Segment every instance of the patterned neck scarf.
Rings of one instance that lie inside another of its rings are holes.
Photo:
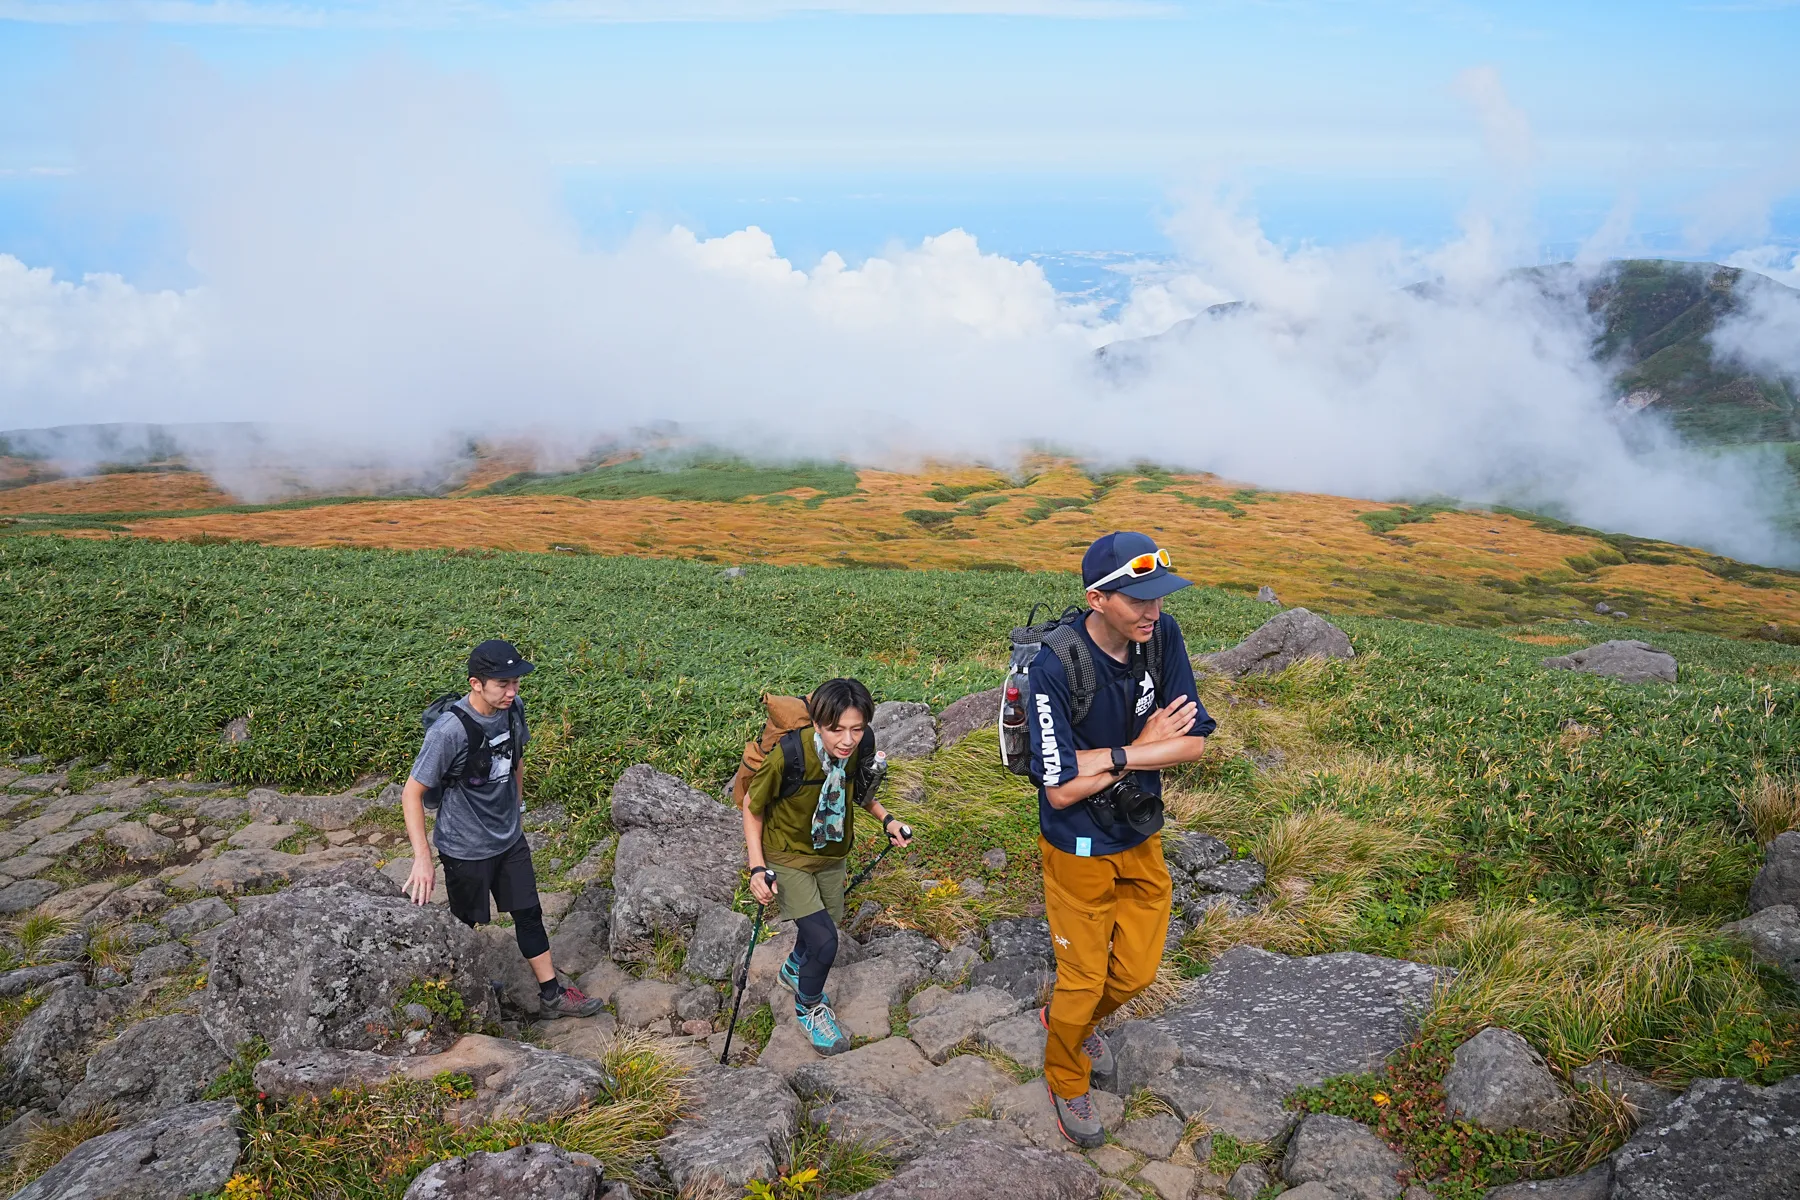
[[[828,842],[841,842],[844,836],[846,788],[845,769],[848,759],[834,759],[827,753],[821,736],[815,728],[813,738],[817,757],[825,772],[825,778],[820,790],[817,806],[813,815],[811,831],[812,844],[815,849],[823,849]]]

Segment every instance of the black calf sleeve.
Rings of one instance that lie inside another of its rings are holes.
[[[817,997],[822,992],[827,975],[834,961],[838,943],[838,931],[828,912],[822,910],[796,920],[797,946],[804,946],[805,952],[799,968],[800,993],[808,997]]]
[[[518,947],[525,958],[531,959],[546,953],[550,947],[549,937],[544,925],[541,906],[534,906],[528,909],[517,910],[512,913]]]

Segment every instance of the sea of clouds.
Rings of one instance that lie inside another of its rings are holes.
[[[988,253],[959,229],[852,264],[832,254],[803,270],[756,227],[713,238],[650,224],[618,246],[590,245],[560,199],[554,169],[532,157],[479,86],[385,61],[349,76],[232,83],[168,64],[113,80],[87,112],[80,177],[94,191],[171,216],[196,284],[158,291],[103,273],[74,281],[0,252],[0,428],[104,422],[255,422],[266,432],[256,462],[203,437],[191,449],[234,491],[253,496],[275,476],[324,486],[358,469],[430,472],[472,437],[531,440],[558,466],[598,443],[676,424],[687,437],[750,455],[823,456],[902,468],[928,458],[978,459],[1004,466],[1035,447],[1056,447],[1104,463],[1147,459],[1258,484],[1387,500],[1437,495],[1542,508],[1585,524],[1696,544],[1757,562],[1800,562],[1783,517],[1791,486],[1774,459],[1690,450],[1649,419],[1621,417],[1573,273],[1548,291],[1510,271],[1533,256],[1526,222],[1530,132],[1489,71],[1469,74],[1463,84],[1489,145],[1495,176],[1452,243],[1423,252],[1384,242],[1333,248],[1273,244],[1246,208],[1212,187],[1186,197],[1170,227],[1174,263],[1138,278],[1127,301],[1111,311],[1060,297],[1036,265]],[[1720,335],[1719,345],[1755,366],[1800,375],[1800,307],[1773,291]]]

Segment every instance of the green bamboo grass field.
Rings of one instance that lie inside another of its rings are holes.
[[[1800,648],[1689,633],[1646,636],[1681,660],[1679,685],[1637,686],[1540,668],[1539,659],[1564,649],[1518,640],[1519,635],[1634,636],[1570,624],[1484,632],[1387,619],[1341,618],[1358,658],[1202,690],[1221,725],[1215,756],[1174,780],[1172,823],[1216,832],[1269,866],[1271,903],[1263,914],[1209,920],[1170,953],[1172,972],[1193,975],[1224,945],[1245,940],[1294,954],[1354,948],[1459,967],[1420,1047],[1493,1019],[1522,1031],[1563,1071],[1608,1053],[1678,1086],[1691,1076],[1731,1074],[1767,1082],[1800,1070],[1800,1003],[1791,984],[1714,931],[1739,916],[1765,841],[1800,818],[1792,781],[1800,755]],[[572,817],[561,853],[576,856],[606,833],[608,789],[625,766],[645,761],[716,793],[759,716],[762,691],[801,692],[829,674],[857,674],[882,698],[944,703],[999,682],[1008,632],[1038,600],[1058,607],[1079,599],[1074,575],[756,567],[735,580],[702,563],[516,554],[316,550],[44,537],[0,540],[0,750],[134,771],[322,790],[406,768],[419,737],[418,712],[436,695],[459,688],[467,646],[490,635],[511,637],[540,667],[524,686],[535,732],[526,778],[534,805],[561,804]],[[868,885],[893,919],[939,932],[1024,909],[1034,900],[1035,810],[1028,787],[995,766],[991,731],[981,731],[925,763],[900,764],[887,801],[921,829],[920,845]],[[1194,588],[1171,599],[1195,654],[1235,643],[1274,611],[1223,592]],[[1618,1141],[1597,1116],[1569,1144],[1467,1150],[1490,1180],[1585,1161]],[[995,844],[1014,861],[981,897],[917,882],[980,877],[979,853]],[[1349,1083],[1302,1102],[1358,1114],[1376,1083]],[[1393,1135],[1426,1159],[1442,1151],[1443,1129],[1406,1126]],[[222,727],[248,713],[251,741],[224,746]]]

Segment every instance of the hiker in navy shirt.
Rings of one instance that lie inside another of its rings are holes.
[[[1049,631],[1030,665],[1026,720],[1031,745],[1030,774],[1038,784],[1045,907],[1057,961],[1055,992],[1038,1016],[1047,1032],[1043,1075],[1060,1131],[1079,1147],[1099,1147],[1107,1136],[1091,1098],[1091,1088],[1116,1086],[1116,1060],[1096,1027],[1153,981],[1162,957],[1172,903],[1172,884],[1158,835],[1163,825],[1160,769],[1199,760],[1216,723],[1199,703],[1183,637],[1173,617],[1162,611],[1162,598],[1189,584],[1171,572],[1168,554],[1142,533],[1116,532],[1094,541],[1082,562],[1089,611]]]
[[[1197,701],[1194,675],[1177,622],[1171,614],[1161,612],[1157,617],[1166,646],[1161,684],[1147,673],[1139,680],[1127,662],[1120,662],[1096,645],[1084,620],[1074,627],[1086,644],[1096,671],[1095,691],[1087,716],[1078,726],[1071,718],[1069,681],[1060,659],[1049,647],[1041,650],[1029,668],[1033,689],[1027,720],[1032,730],[1031,777],[1038,782],[1040,829],[1046,840],[1064,853],[1081,856],[1114,854],[1142,843],[1148,835],[1120,822],[1110,832],[1098,828],[1087,805],[1078,803],[1060,809],[1053,806],[1045,791],[1077,777],[1077,752],[1128,745],[1138,738],[1157,709],[1178,698],[1192,701],[1198,711],[1186,735],[1203,739],[1214,732],[1217,723]],[[1160,797],[1163,789],[1159,770],[1125,771],[1143,792]]]

